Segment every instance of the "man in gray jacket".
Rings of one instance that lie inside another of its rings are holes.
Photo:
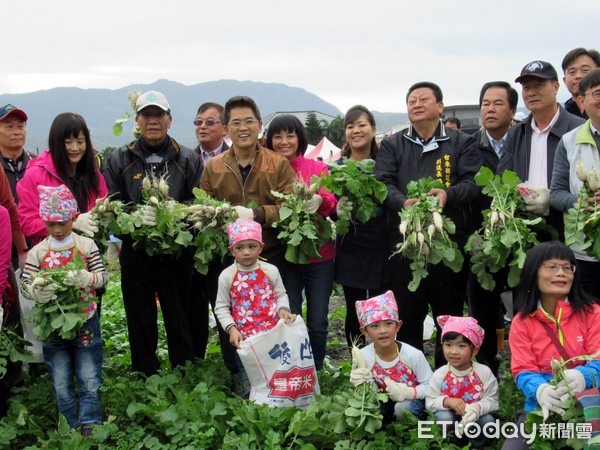
[[[522,84],[522,97],[531,114],[522,122],[512,127],[507,135],[503,150],[503,155],[497,167],[497,173],[501,174],[506,170],[514,171],[523,182],[527,182],[535,197],[528,205],[527,209],[536,214],[545,216],[547,222],[557,230],[560,240],[564,240],[562,213],[550,207],[550,187],[556,147],[564,134],[582,124],[584,120],[569,113],[557,103],[557,95],[559,88],[558,76],[554,67],[548,62],[537,60],[529,63],[523,68],[519,77],[514,81]]]
[[[579,192],[583,183],[575,173],[577,161],[581,160],[585,170],[589,171],[593,168],[600,172],[600,161],[598,156],[600,147],[600,69],[596,69],[584,77],[579,84],[580,92],[577,103],[590,118],[583,125],[565,134],[560,141],[556,150],[551,187],[551,203],[553,207],[562,212],[568,211],[577,201]],[[577,269],[580,274],[580,281],[585,290],[598,299],[600,298],[600,262],[586,253],[580,250],[578,246],[572,246],[577,260]],[[596,190],[595,196],[587,200],[592,207],[594,203],[600,203],[600,190]]]

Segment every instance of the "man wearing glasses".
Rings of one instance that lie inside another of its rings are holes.
[[[190,311],[189,316],[194,356],[204,360],[209,334],[209,303],[214,307],[216,297],[218,276],[223,267],[220,261],[212,261],[209,266],[209,272],[205,275],[199,273],[192,267],[192,279],[190,299]],[[224,109],[222,105],[212,102],[205,102],[199,108],[194,120],[195,134],[200,144],[193,150],[199,155],[201,165],[204,167],[209,160],[229,149],[228,144],[223,140],[226,133],[224,119]],[[218,325],[220,334],[224,331]]]
[[[279,210],[283,200],[275,197],[270,191],[275,191],[287,194],[291,193],[296,175],[286,158],[259,145],[259,136],[262,126],[260,111],[253,99],[245,96],[237,96],[228,100],[224,109],[225,132],[231,139],[232,147],[206,162],[199,186],[210,195],[219,200],[232,202],[239,217],[252,219],[261,224],[263,228],[263,239],[265,246],[261,254],[269,263],[276,265],[280,272],[284,277],[284,259],[285,247],[277,238],[277,231],[271,225],[279,219]],[[235,349],[229,342],[228,336],[220,334],[222,352],[226,365],[232,374],[235,385],[237,380],[237,366],[235,362]],[[210,270],[209,275],[218,277],[220,270]]]
[[[600,69],[595,69],[587,74],[579,84],[579,94],[577,102],[581,110],[586,112],[589,118],[584,124],[565,134],[558,145],[555,156],[551,189],[551,205],[561,212],[565,212],[574,205],[578,198],[579,191],[583,183],[576,174],[576,165],[580,157],[587,173],[594,168],[600,174],[600,162],[598,157],[600,146]],[[579,250],[578,246],[572,246],[577,260],[577,266],[580,273],[580,281],[584,289],[596,298],[600,298],[600,279],[598,275],[600,271],[600,262],[586,253]],[[595,195],[587,200],[591,207],[600,202],[600,190],[596,190]]]
[[[224,120],[224,109],[221,105],[211,102],[206,102],[200,106],[194,121],[195,131],[199,144],[194,151],[199,155],[202,165],[205,165],[208,160],[227,150],[230,147],[223,141],[226,134]]]

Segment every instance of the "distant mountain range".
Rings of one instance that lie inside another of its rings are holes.
[[[222,80],[189,85],[167,80],[159,80],[151,84],[127,86],[116,90],[104,89],[84,89],[72,87],[62,87],[22,94],[0,94],[0,106],[9,103],[25,111],[29,118],[27,126],[28,133],[26,148],[34,153],[46,149],[49,128],[55,116],[63,112],[70,111],[79,113],[85,118],[92,133],[92,140],[96,149],[101,150],[109,146],[118,147],[132,140],[133,118],[125,123],[123,134],[118,138],[111,133],[114,122],[129,110],[128,93],[136,89],[143,91],[156,90],[166,95],[171,107],[173,119],[170,135],[184,145],[192,147],[197,145],[192,122],[200,104],[209,100],[222,104],[235,95],[246,95],[251,97],[257,102],[263,117],[275,112],[292,111],[318,111],[335,116],[344,114],[338,108],[306,90],[277,83],[269,83],[229,80]],[[379,131],[387,131],[407,120],[405,113],[374,113]]]

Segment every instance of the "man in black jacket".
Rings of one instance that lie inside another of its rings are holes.
[[[407,183],[429,177],[438,178],[444,185],[445,189],[433,189],[428,193],[437,197],[445,215],[452,219],[456,225],[456,233],[452,237],[462,249],[469,235],[473,231],[470,204],[477,196],[478,190],[473,178],[481,166],[481,157],[471,136],[456,130],[447,129],[442,123],[443,97],[441,89],[435,83],[419,82],[410,88],[406,97],[410,127],[383,140],[377,157],[375,172],[377,178],[386,184],[388,192],[384,205],[393,223],[390,244],[395,245],[400,239],[398,228],[398,214],[402,208],[411,208],[418,200],[407,196]],[[412,277],[409,260],[396,254],[390,261],[391,283],[398,305],[403,325],[398,335],[399,339],[419,349],[423,349],[423,322],[431,305],[434,318],[445,314],[462,316],[468,268],[465,264],[460,272],[456,273],[442,264],[428,267],[429,275],[413,293],[407,287]],[[445,363],[440,344],[441,331],[437,323],[435,366],[439,367]]]
[[[169,358],[172,366],[181,365],[194,358],[188,317],[191,276],[190,268],[193,264],[192,254],[184,254],[179,257],[164,255],[149,256],[144,249],[134,249],[131,237],[125,234],[119,258],[121,267],[121,284],[128,326],[132,365],[132,369],[150,376],[159,370],[159,361],[156,354],[158,338],[157,315],[157,296],[160,303],[167,336]],[[141,201],[142,180],[148,173],[158,177],[166,173],[170,197],[179,202],[193,201],[193,188],[198,186],[202,169],[197,155],[190,149],[181,146],[167,134],[172,121],[169,104],[161,92],[149,91],[138,97],[136,108],[136,122],[141,131],[141,137],[111,154],[106,162],[103,173],[110,195],[135,208]],[[152,206],[142,205],[144,226],[155,226],[156,211]]]
[[[502,155],[505,141],[515,115],[518,102],[518,93],[510,84],[504,81],[495,81],[484,84],[481,90],[479,100],[482,128],[473,135],[483,160],[483,164],[495,173],[499,160]],[[501,301],[500,294],[506,290],[506,283],[507,271],[501,271],[493,275],[496,283],[495,289],[491,292],[482,288],[475,275],[469,270],[468,292],[469,308],[470,315],[476,319],[485,332],[484,339],[476,359],[481,363],[488,365],[494,374],[498,375],[499,362],[497,358],[497,347],[496,329],[504,327],[502,314],[500,310]],[[480,192],[476,204],[474,221],[478,229],[483,221],[482,211],[490,208],[491,201],[490,197]]]
[[[557,95],[559,88],[558,76],[553,66],[548,62],[538,60],[529,62],[514,81],[522,84],[522,97],[531,114],[522,122],[512,127],[507,136],[503,149],[503,155],[496,170],[500,174],[507,170],[515,172],[523,182],[527,182],[534,198],[530,199],[527,209],[536,214],[544,216],[549,224],[555,228],[562,241],[564,227],[562,213],[550,207],[549,188],[551,181],[555,152],[557,145],[564,134],[583,123],[583,119],[569,113],[557,103]],[[548,236],[541,239],[549,239]]]

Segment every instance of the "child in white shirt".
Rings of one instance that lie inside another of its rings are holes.
[[[430,381],[426,401],[426,408],[433,411],[437,421],[451,421],[455,423],[450,430],[455,430],[460,444],[466,444],[463,437],[465,429],[477,423],[482,430],[485,424],[495,421],[491,413],[498,410],[498,382],[489,367],[473,361],[483,341],[484,331],[474,318],[468,317],[446,316],[440,316],[436,319],[442,330],[441,340],[444,356],[448,364],[436,370]],[[481,433],[476,437],[469,437],[468,440],[475,449],[487,445],[488,441]]]
[[[398,320],[398,309],[394,296],[390,290],[383,294],[363,301],[355,302],[361,332],[373,342],[360,350],[367,367],[356,367],[361,365],[354,360],[350,380],[355,386],[372,381],[381,389],[389,394],[389,401],[381,406],[381,411],[384,417],[383,422],[384,427],[395,418],[401,421],[405,410],[420,418],[424,416],[424,401],[432,371],[422,351],[402,342],[396,341],[396,336],[402,325],[402,321]]]

